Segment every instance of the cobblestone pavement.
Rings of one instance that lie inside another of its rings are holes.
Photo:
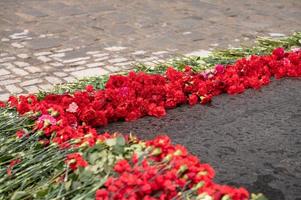
[[[87,76],[107,74],[130,68],[133,62],[150,62],[154,60],[166,59],[171,56],[193,52],[197,54],[205,54],[213,48],[233,46],[252,41],[255,36],[262,35],[280,36],[300,30],[301,24],[301,1],[295,0],[268,0],[264,1],[216,0],[167,0],[163,1],[155,0],[120,0],[91,0],[87,1],[73,0],[45,0],[41,1],[31,0],[0,0],[0,100],[4,100],[11,94],[19,94],[50,89],[52,85],[73,80]]]

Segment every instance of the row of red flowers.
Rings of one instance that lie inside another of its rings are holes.
[[[80,144],[84,143],[93,146],[98,139],[102,139],[103,136],[97,134],[95,127],[103,126],[110,122],[121,120],[131,121],[147,115],[159,117],[166,115],[166,109],[170,109],[182,104],[188,103],[192,105],[199,103],[205,104],[211,101],[212,97],[224,93],[233,94],[240,93],[249,88],[258,89],[264,85],[268,84],[273,76],[277,78],[286,77],[301,77],[301,50],[286,53],[280,48],[274,50],[272,55],[260,56],[253,56],[238,60],[235,64],[226,66],[219,65],[205,73],[195,73],[188,65],[183,72],[169,68],[164,75],[137,73],[132,72],[125,76],[121,75],[115,75],[110,77],[104,90],[94,90],[92,86],[87,86],[86,91],[79,91],[72,94],[65,94],[61,95],[55,94],[47,95],[44,99],[39,101],[35,95],[15,97],[10,97],[8,102],[11,107],[15,107],[21,115],[30,114],[35,120],[35,129],[41,133],[41,141],[46,145],[51,142],[57,143],[64,147],[68,146],[68,141],[81,138]],[[233,199],[243,200],[248,198],[248,193],[244,190],[238,190],[220,186],[212,182],[212,169],[208,166],[202,165],[196,158],[184,153],[184,156],[172,156],[168,166],[172,166],[170,170],[164,168],[162,178],[167,181],[157,182],[148,178],[162,170],[160,165],[150,165],[145,161],[138,165],[133,160],[134,166],[129,165],[128,161],[119,161],[114,169],[120,175],[116,178],[112,177],[106,182],[106,188],[98,191],[96,195],[98,199],[107,199],[113,197],[117,200],[124,196],[130,196],[134,199],[152,199],[152,194],[160,192],[161,199],[170,199],[176,195],[175,187],[183,187],[189,179],[189,188],[203,180],[200,194],[204,193],[209,194],[216,199],[227,193]],[[167,142],[160,146],[161,142],[167,139],[161,138],[159,142],[152,143],[152,147],[158,145],[161,153],[151,158],[159,163],[169,155],[175,153],[178,149]],[[74,169],[89,165],[79,154],[68,155],[68,159],[77,161],[70,167]],[[203,171],[204,166],[209,174],[199,177],[197,173]],[[180,169],[186,172],[187,177],[177,176]],[[25,132],[19,131],[16,136],[23,137]],[[116,190],[121,184],[124,189]],[[0,106],[7,105],[0,102]]]
[[[65,94],[61,95],[55,94],[47,95],[43,100],[38,101],[36,95],[20,96],[19,99],[13,96],[9,98],[9,102],[10,106],[15,107],[20,114],[31,112],[37,117],[36,124],[36,129],[43,131],[44,135],[48,137],[55,131],[57,136],[52,140],[58,143],[62,143],[73,138],[82,137],[82,133],[76,130],[82,124],[88,125],[92,127],[103,126],[108,123],[123,119],[129,121],[137,119],[147,115],[161,117],[166,114],[166,109],[174,108],[179,105],[187,103],[193,105],[199,102],[203,104],[210,102],[212,97],[225,92],[232,94],[240,93],[249,88],[259,89],[260,87],[269,83],[272,76],[277,78],[286,77],[297,77],[301,76],[301,50],[285,53],[282,47],[274,50],[272,55],[262,56],[253,56],[238,60],[235,64],[227,66],[218,65],[216,68],[206,73],[195,73],[188,65],[183,72],[174,70],[173,68],[169,68],[164,75],[137,73],[132,72],[125,76],[121,75],[115,75],[110,77],[104,90],[95,91],[92,86],[87,86],[86,91],[80,91],[73,94]]]
[[[99,189],[96,193],[96,200],[110,200],[108,199],[124,200],[129,199],[134,200],[138,200],[142,199],[146,200],[185,199],[185,197],[197,196],[201,199],[205,199],[209,198],[213,200],[227,199],[230,200],[245,200],[249,199],[249,193],[243,188],[234,188],[229,186],[215,184],[213,180],[215,173],[213,169],[209,164],[203,163],[196,157],[188,153],[185,147],[178,145],[172,145],[168,136],[159,136],[152,140],[147,141],[147,146],[152,149],[148,155],[139,161],[138,157],[135,153],[131,160],[121,160],[116,163],[114,170],[117,174],[117,177],[109,177],[105,184],[105,188]]]

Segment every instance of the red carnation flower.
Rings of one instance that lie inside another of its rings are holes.
[[[4,107],[2,108],[6,107],[6,104],[4,102],[0,101],[0,107]]]
[[[76,170],[79,167],[84,167],[88,166],[88,165],[87,161],[84,160],[81,154],[77,153],[71,153],[73,154],[68,154],[66,158],[66,163],[70,165],[69,166],[72,170]]]
[[[273,53],[274,57],[275,55],[278,60],[284,57],[285,53],[283,48],[277,48],[273,50],[272,55]]]
[[[86,87],[86,91],[89,92],[93,92],[94,88],[93,85],[87,85]]]
[[[189,105],[192,105],[190,106],[197,104],[198,100],[198,96],[194,94],[193,94],[189,96],[189,100],[187,101],[189,101]]]

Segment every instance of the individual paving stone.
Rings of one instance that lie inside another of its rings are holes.
[[[104,57],[98,58],[93,61],[99,62],[97,61],[103,61],[108,59],[110,57],[106,56]]]
[[[63,64],[58,62],[53,62],[55,63],[49,63],[50,65],[56,67],[60,67],[65,66]]]
[[[4,101],[8,100],[8,99],[10,95],[9,93],[0,93],[0,101]]]
[[[119,63],[127,61],[129,59],[123,58],[116,58],[114,59],[108,60],[109,63]]]
[[[87,56],[89,57],[81,57],[67,60],[63,60],[63,63],[67,64],[70,63],[81,61],[89,59],[91,57]]]
[[[147,52],[146,51],[140,50],[138,51],[136,51],[130,54],[134,55],[143,55]]]
[[[28,36],[24,35],[11,35],[9,36],[12,40],[23,39],[27,37]]]
[[[50,37],[54,36],[54,34],[50,33],[46,34],[43,34],[39,35],[39,38],[43,38]]]
[[[192,52],[184,55],[187,56],[196,56],[205,57],[209,55],[210,55],[211,52],[206,50],[199,50],[197,51]]]
[[[74,67],[72,66],[78,66],[86,64],[88,62],[86,60],[82,60],[82,61],[75,62],[70,64],[70,66]]]
[[[49,84],[39,84],[38,87],[43,90],[47,91],[53,88],[53,85]]]
[[[11,47],[12,46],[16,48],[24,48],[24,45],[20,44],[22,43],[13,42],[15,43],[11,43]]]
[[[67,82],[73,82],[77,80],[77,79],[71,76],[67,76],[69,77],[62,78]]]
[[[6,53],[0,53],[0,57],[8,56],[10,54]]]
[[[39,92],[39,88],[37,86],[31,85],[33,86],[28,86],[24,87],[25,89],[26,90],[30,93],[35,93]]]
[[[154,52],[151,54],[156,55],[160,55],[170,53],[167,51],[156,51],[158,52]]]
[[[118,67],[122,67],[123,68],[119,71],[126,70],[132,70],[133,66],[129,64],[130,65],[122,65]]]
[[[122,68],[110,65],[104,67],[110,71],[111,72],[115,72],[123,70],[122,69]]]
[[[24,69],[32,73],[42,72],[41,71],[39,68],[32,66],[28,67],[25,67]]]
[[[35,56],[44,56],[52,54],[51,52],[47,51],[46,52],[42,52],[34,53]]]
[[[93,57],[104,57],[110,55],[107,53],[100,53],[98,54],[94,54]]]
[[[5,87],[10,93],[14,94],[21,93],[23,90],[19,87],[15,86],[17,85],[12,84],[10,85],[6,85]]]
[[[18,54],[17,57],[24,59],[26,59],[30,57],[26,54]]]
[[[44,66],[41,66],[44,72],[45,71],[52,71],[53,68],[52,67],[47,65],[42,65]]]
[[[2,67],[6,67],[8,69],[15,67],[12,63],[4,63],[0,64],[1,69]]]
[[[141,62],[145,62],[157,60],[160,58],[154,56],[153,57],[149,57],[141,59],[137,59],[137,61]]]
[[[63,72],[54,72],[53,74],[59,77],[64,77],[68,76],[68,74]]]
[[[0,81],[0,85],[6,85],[18,83],[21,81],[18,79],[10,79],[6,80]]]
[[[28,34],[29,32],[29,30],[27,29],[23,30],[17,30],[19,31],[23,31],[21,32],[16,32],[11,35],[10,34],[10,38],[12,36],[23,36]]]
[[[99,54],[101,52],[99,51],[89,51],[85,53],[89,55]]]
[[[80,49],[75,49],[75,50],[64,53],[66,54],[64,59],[67,60],[75,59],[78,58],[83,57],[87,57],[87,53],[86,55],[87,49],[85,48],[78,48]],[[88,57],[90,57],[89,55]]]
[[[17,75],[22,76],[28,75],[28,72],[22,69],[16,68],[11,68],[10,70]]]
[[[100,67],[104,65],[104,63],[102,62],[98,62],[96,63],[92,63],[85,65],[90,68],[91,67]]]
[[[45,70],[41,71],[43,72],[36,73],[32,73],[24,77],[21,77],[27,80],[36,79],[40,79],[45,76],[48,76],[49,74],[50,73]]]
[[[71,74],[77,78],[88,77],[99,75],[105,75],[109,73],[108,71],[102,68],[91,68],[87,69],[79,71],[71,72]]]
[[[44,78],[49,82],[53,84],[58,84],[62,82],[59,78],[52,76],[48,76]]]
[[[220,45],[217,43],[213,43],[209,45],[213,47],[218,47]]]
[[[72,48],[66,48],[64,49],[60,49],[54,51],[57,53],[61,53],[71,51],[75,49]]]
[[[48,5],[55,13],[55,15],[60,16],[68,16],[79,15],[85,13],[85,10],[81,9],[74,5],[75,6],[70,5],[66,5],[65,3],[60,2],[56,2],[52,4],[48,4]]]
[[[7,75],[11,73],[9,71],[4,69],[0,69],[0,76]]]
[[[0,81],[2,81],[8,79],[12,79],[16,77],[15,75],[11,74],[7,75],[4,75],[0,76]]]
[[[130,62],[125,62],[113,64],[116,66],[126,66],[131,65],[135,62],[132,61],[128,61]]]
[[[127,49],[127,47],[117,46],[114,46],[110,47],[104,48],[105,50],[112,51],[121,51]]]
[[[79,67],[74,67],[64,68],[63,71],[68,72],[82,70],[86,68],[82,66],[77,66]]]
[[[183,32],[182,35],[187,35],[191,34],[191,32]]]
[[[1,41],[3,42],[7,42],[11,40],[7,38],[6,38],[2,38]]]
[[[18,61],[17,61],[13,63],[19,67],[25,67],[29,66],[29,63]]]
[[[16,59],[16,57],[12,56],[10,57],[5,57],[0,59],[0,63],[5,62],[11,61]]]
[[[37,79],[33,79],[22,82],[20,85],[20,86],[24,87],[22,86],[27,86],[37,84],[42,82],[42,79],[38,78]]]
[[[40,56],[36,58],[41,61],[46,63],[51,61],[53,60],[45,56]]]
[[[286,35],[282,33],[270,33],[268,34],[272,37],[285,37]]]
[[[29,8],[22,9],[22,11],[21,15],[24,15],[28,17],[28,16],[33,17],[44,17],[48,16],[48,14],[43,12],[41,12],[40,8],[39,10],[31,7],[32,8],[27,7]]]
[[[61,58],[65,56],[65,53],[59,53],[55,54],[49,55],[49,57],[54,58]]]
[[[34,50],[45,49],[53,48],[56,47],[61,46],[63,40],[62,39],[54,38],[36,38],[32,40],[27,42],[27,43],[29,47],[30,48]]]

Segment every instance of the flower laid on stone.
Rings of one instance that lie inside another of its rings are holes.
[[[213,182],[214,171],[210,165],[202,163],[182,146],[172,144],[167,136],[160,136],[152,140],[141,141],[132,136],[123,136],[119,134],[98,134],[95,128],[120,120],[131,121],[146,116],[164,117],[167,109],[171,109],[183,104],[194,105],[198,103],[205,104],[209,103],[213,97],[223,93],[234,94],[241,93],[250,88],[259,89],[270,82],[271,78],[294,77],[301,77],[301,50],[286,52],[281,48],[276,48],[271,55],[259,56],[255,55],[237,60],[233,65],[216,65],[214,69],[208,70],[203,73],[193,71],[188,65],[182,70],[176,70],[170,67],[164,75],[131,72],[127,75],[111,75],[103,90],[95,90],[91,85],[87,86],[85,91],[78,91],[73,94],[48,94],[42,99],[38,99],[36,95],[10,97],[7,103],[0,103],[0,107],[15,108],[21,117],[28,117],[31,123],[28,129],[18,131],[15,138],[16,146],[8,157],[1,157],[1,165],[6,169],[0,172],[2,176],[0,190],[5,195],[13,194],[14,199],[46,198],[85,199],[180,199],[245,200],[250,198],[249,193],[243,188],[236,189],[229,186],[223,186]],[[23,175],[27,180],[22,183]],[[20,148],[25,143],[24,149]]]

